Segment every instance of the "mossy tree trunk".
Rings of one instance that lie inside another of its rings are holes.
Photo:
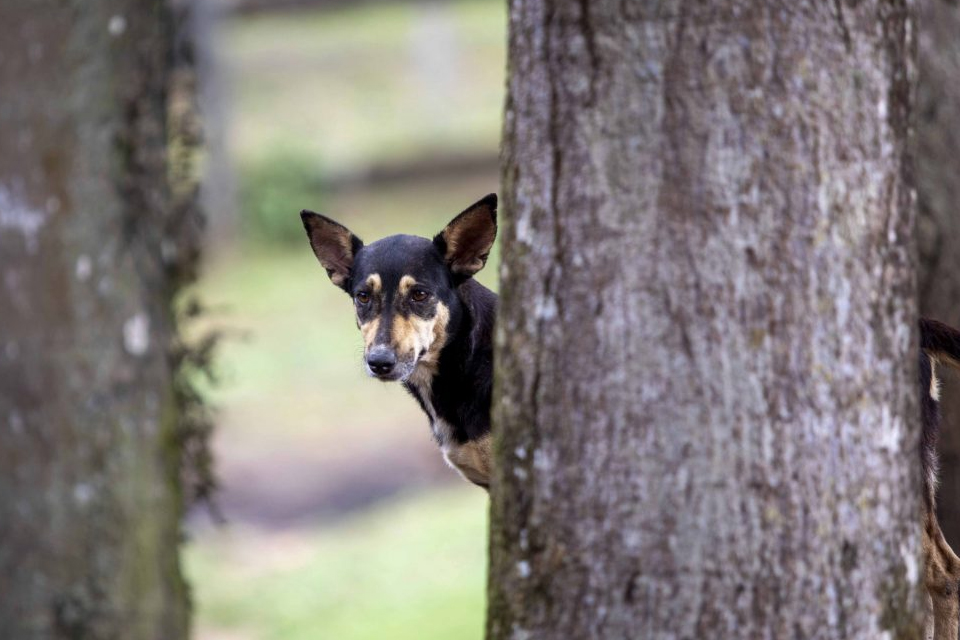
[[[512,0],[503,175],[504,225],[494,404],[497,468],[492,488],[488,639],[713,638],[920,638],[922,613],[913,214],[906,148],[914,72],[913,19],[907,2],[879,1],[810,3],[749,1],[626,3],[614,0]]]
[[[920,5],[919,67],[915,158],[918,197],[919,301],[921,315],[938,319],[954,326],[960,326],[960,155],[957,151],[960,146],[960,5],[954,0],[923,0]],[[941,481],[938,504],[938,513],[945,536],[954,548],[960,548],[960,377],[951,370],[944,370],[943,419],[941,446]]]
[[[0,328],[0,636],[19,639],[172,640],[187,638],[187,597],[179,566],[181,495],[178,478],[178,403],[171,352],[175,323],[170,304],[185,250],[168,180],[168,88],[172,70],[174,31],[169,4],[160,0],[4,0],[0,8]]]

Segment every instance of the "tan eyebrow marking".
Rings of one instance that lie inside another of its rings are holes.
[[[369,275],[365,282],[371,289],[373,293],[379,293],[382,288],[382,282],[380,277],[378,273],[373,274]]]
[[[399,293],[402,295],[406,295],[412,287],[416,286],[416,280],[412,276],[408,275],[404,275],[400,280],[399,285]]]

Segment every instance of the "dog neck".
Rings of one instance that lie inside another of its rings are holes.
[[[420,363],[404,386],[418,401],[430,420],[434,436],[441,447],[450,444],[462,444],[482,438],[490,432],[490,404],[492,388],[492,363],[493,327],[496,309],[497,296],[474,280],[467,280],[456,289],[462,306],[462,319],[453,336],[448,339],[436,362]]]

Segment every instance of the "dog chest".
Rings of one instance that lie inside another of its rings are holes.
[[[455,469],[467,480],[485,488],[489,487],[491,451],[491,439],[489,433],[477,439],[469,441],[463,444],[458,444],[452,441],[442,447],[443,456],[449,466]]]

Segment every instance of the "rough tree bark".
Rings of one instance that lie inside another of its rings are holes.
[[[488,639],[625,638],[919,638],[922,612],[917,435],[913,210],[905,159],[914,66],[910,4],[893,1],[830,2],[748,1],[626,3],[613,0],[511,0],[503,181],[505,211],[494,403],[497,469],[492,491]]]
[[[192,229],[169,186],[167,93],[174,47],[170,6],[159,0],[4,0],[0,9],[0,359],[0,636],[21,640],[59,638],[173,640],[187,637],[187,598],[178,560],[181,512],[179,418],[184,402],[175,379],[173,292],[191,262]]]
[[[918,197],[919,301],[921,314],[960,327],[960,153],[960,82],[960,5],[954,0],[924,0],[920,2],[919,61],[915,158]],[[941,443],[941,478],[938,512],[945,535],[954,548],[960,548],[960,377],[951,370],[944,372],[943,425]]]

